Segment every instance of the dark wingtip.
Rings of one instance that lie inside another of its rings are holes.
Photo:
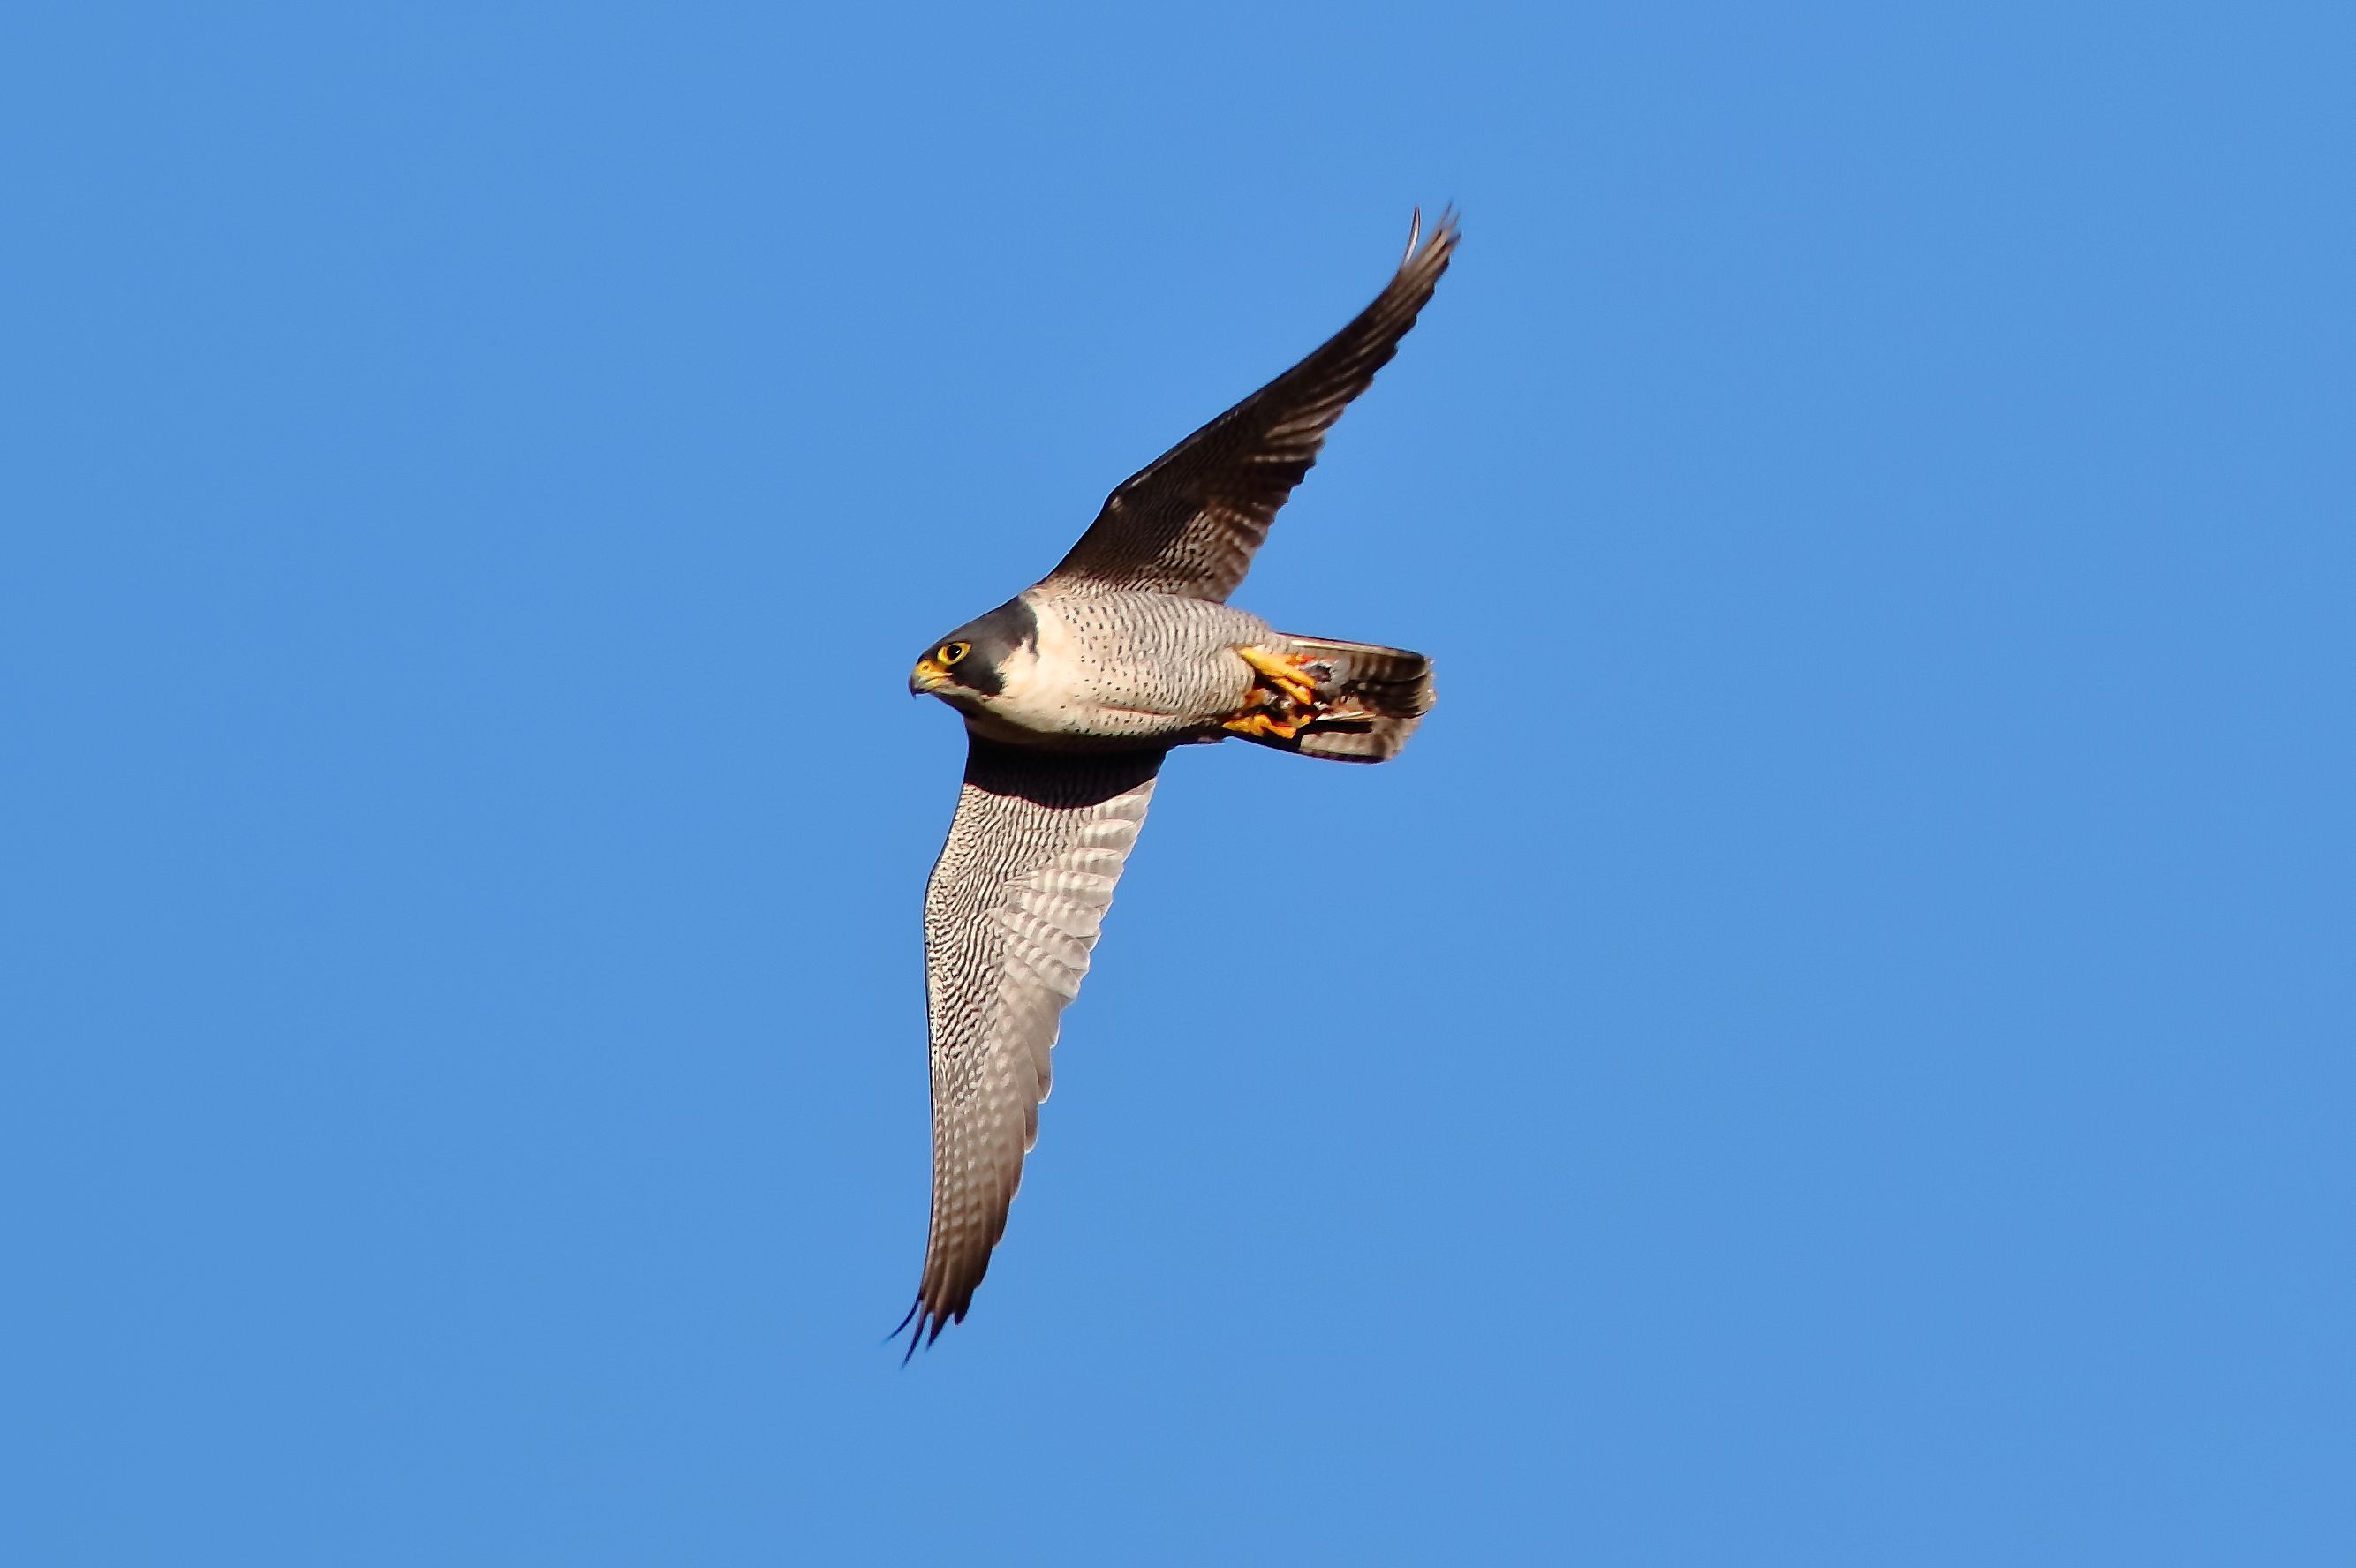
[[[1399,266],[1403,271],[1420,256],[1452,248],[1458,238],[1461,227],[1461,215],[1455,204],[1451,200],[1442,206],[1426,238],[1420,205],[1413,208],[1409,239]]]
[[[908,1335],[908,1344],[902,1359],[905,1366],[920,1347],[929,1349],[948,1325],[963,1321],[969,1303],[948,1307],[930,1305],[921,1292],[907,1313],[883,1342],[887,1344],[905,1331]]]
[[[1441,208],[1436,220],[1427,229],[1419,207],[1415,209],[1408,249],[1377,304],[1414,299],[1419,303],[1427,298],[1451,263],[1459,237],[1459,215],[1452,202]]]
[[[1424,247],[1425,255],[1436,261],[1439,268],[1443,270],[1451,259],[1460,238],[1460,216],[1451,203],[1443,208]]]
[[[902,1362],[904,1368],[911,1360],[920,1344],[925,1343],[925,1323],[918,1316],[925,1311],[925,1301],[920,1294],[896,1327],[887,1334],[882,1343],[888,1344],[908,1329],[913,1322],[916,1327],[911,1335]]]

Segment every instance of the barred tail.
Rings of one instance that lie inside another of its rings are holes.
[[[1282,650],[1303,660],[1317,681],[1317,699],[1312,720],[1290,741],[1269,738],[1261,742],[1309,755],[1346,762],[1375,763],[1387,760],[1400,750],[1435,700],[1430,660],[1421,654],[1385,646],[1284,634]]]

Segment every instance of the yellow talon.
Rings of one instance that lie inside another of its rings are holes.
[[[1315,707],[1316,689],[1314,681],[1305,675],[1302,667],[1308,661],[1304,658],[1275,655],[1256,646],[1243,645],[1237,648],[1238,655],[1275,689],[1297,704],[1305,708]]]
[[[1289,741],[1296,738],[1308,720],[1305,717],[1289,721],[1279,720],[1264,711],[1253,711],[1225,721],[1222,727],[1231,732],[1247,737],[1268,735]]]

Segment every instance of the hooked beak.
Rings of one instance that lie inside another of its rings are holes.
[[[912,697],[934,693],[949,684],[947,669],[934,657],[928,656],[918,661],[909,679],[909,689]]]

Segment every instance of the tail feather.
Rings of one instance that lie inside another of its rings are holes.
[[[1430,660],[1421,654],[1385,646],[1285,634],[1281,651],[1307,660],[1317,681],[1315,717],[1291,740],[1259,738],[1261,743],[1334,761],[1378,763],[1398,753],[1435,700]]]

